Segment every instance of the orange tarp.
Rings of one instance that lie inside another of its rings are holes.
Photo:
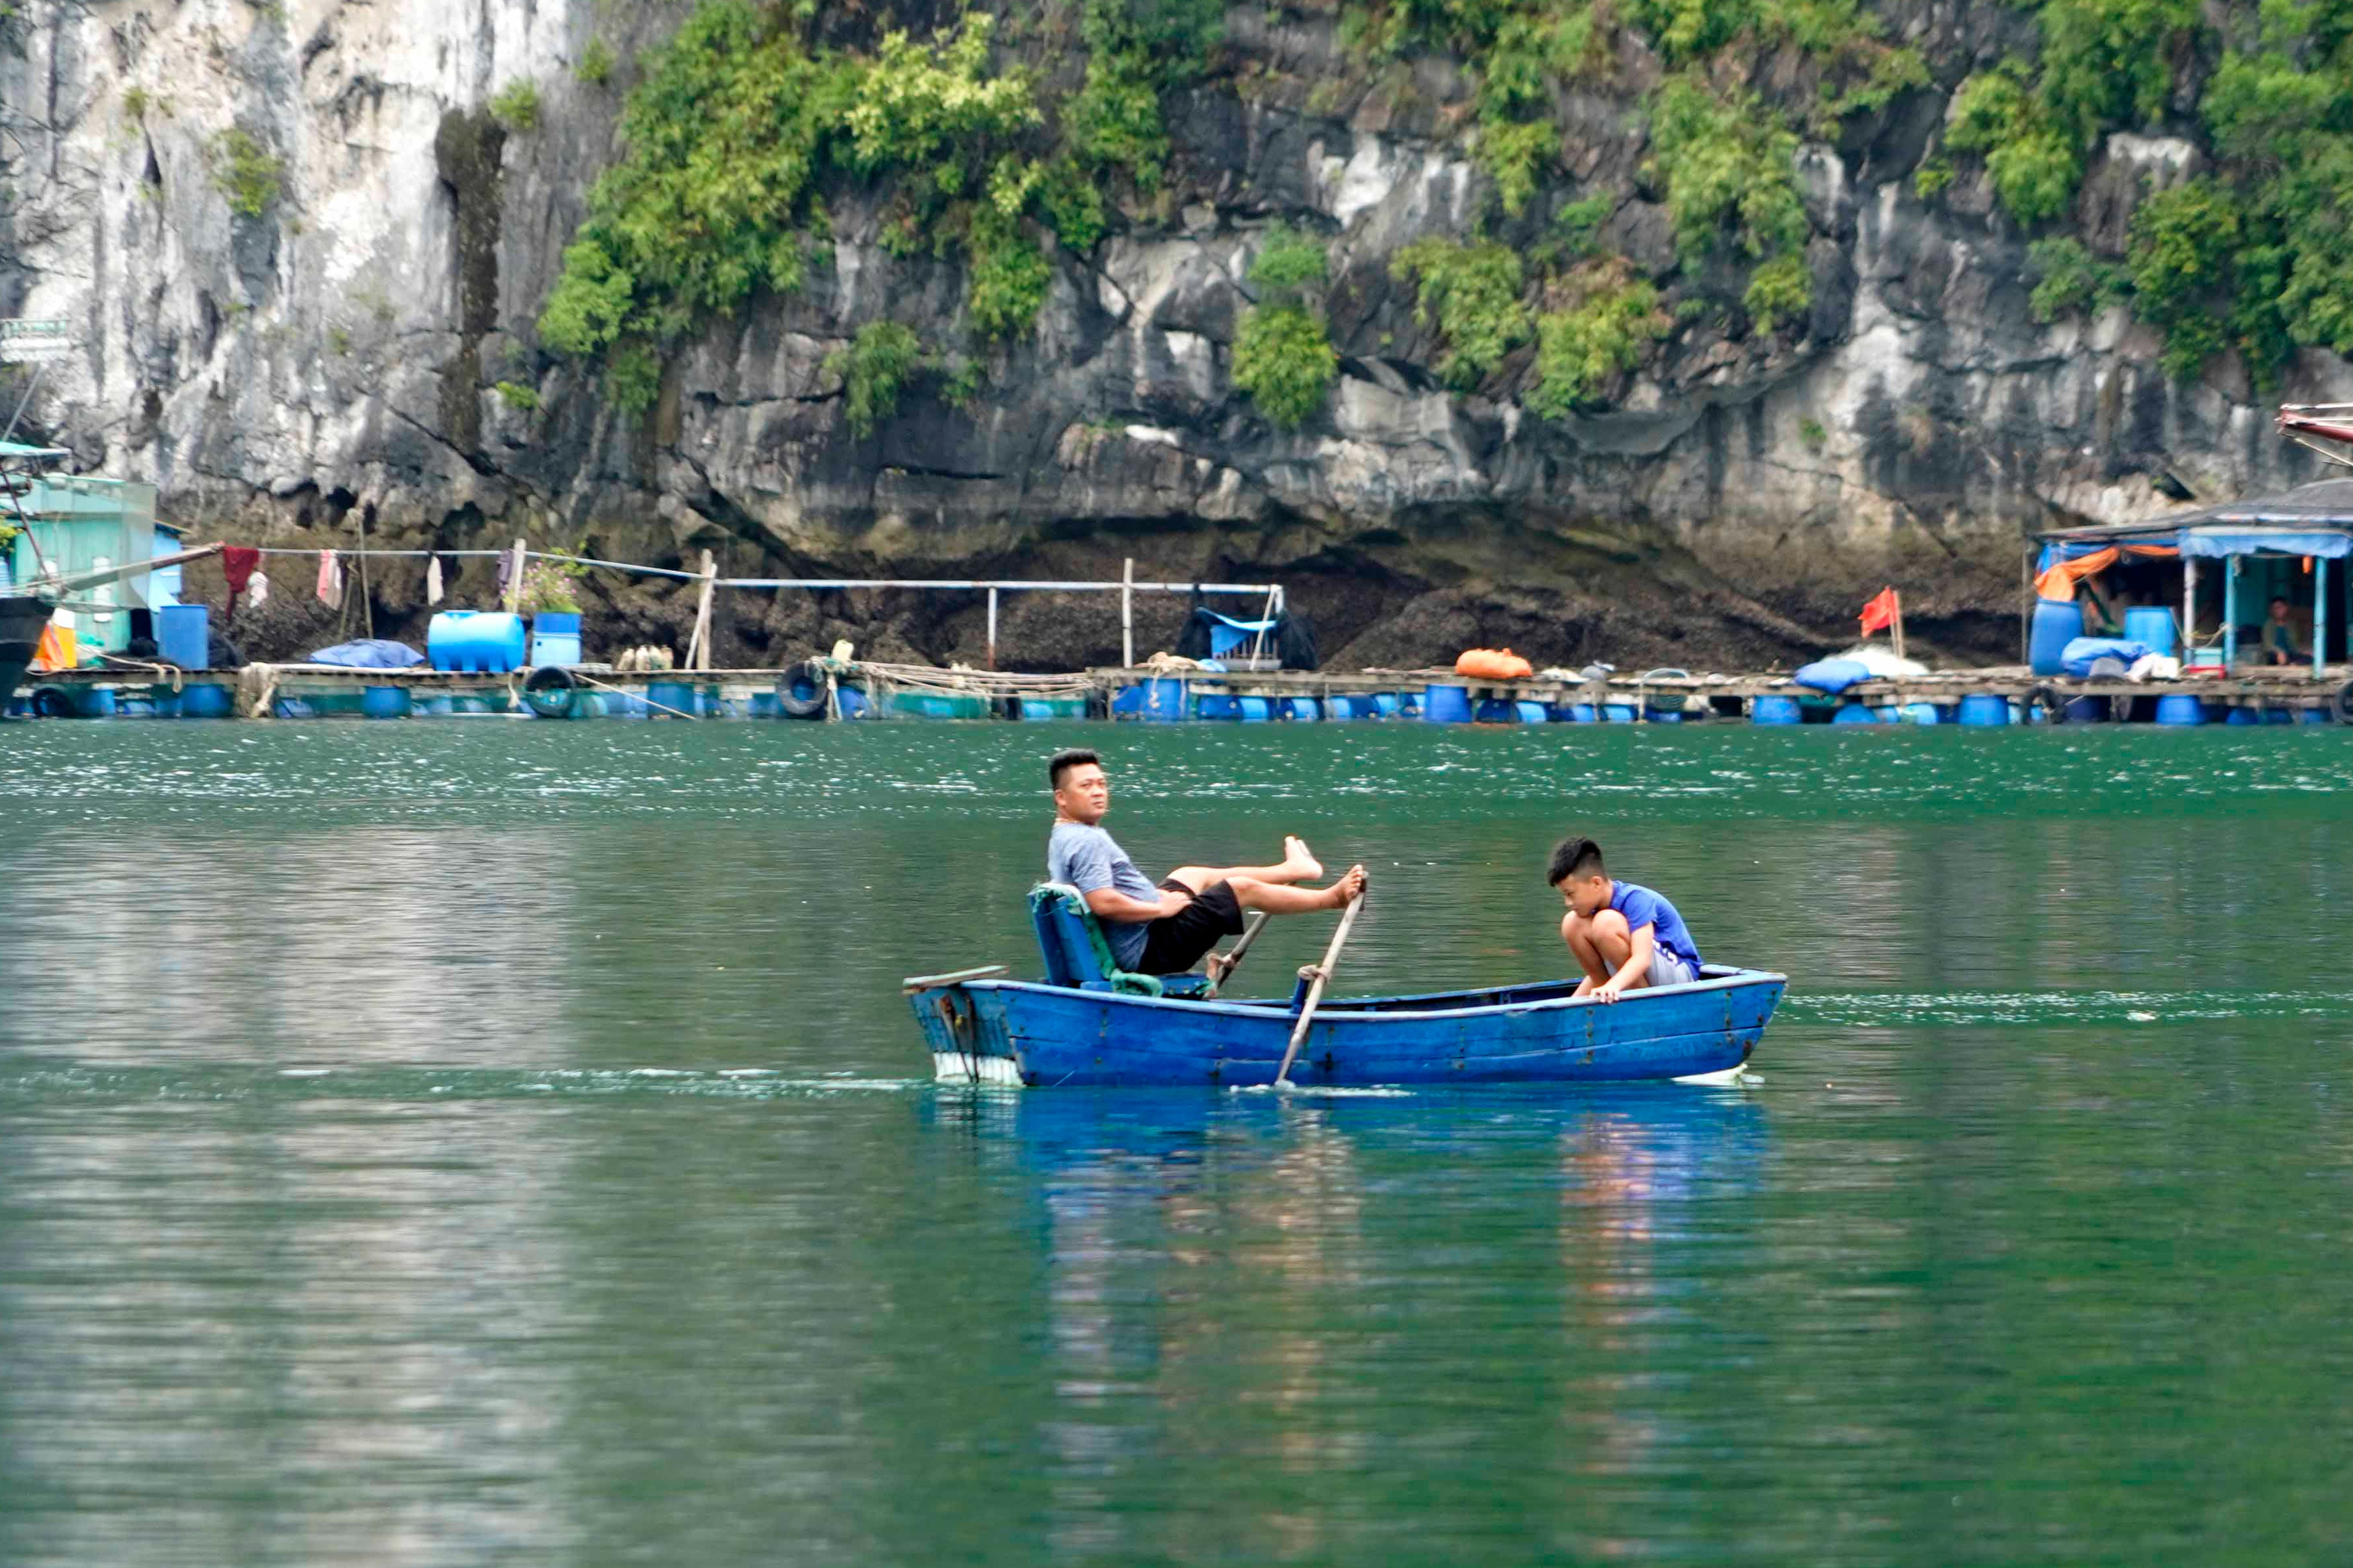
[[[1534,673],[1532,663],[1506,648],[1499,650],[1478,648],[1462,652],[1454,666],[1456,674],[1489,679],[1514,680],[1529,679]]]
[[[2137,545],[2111,546],[2075,559],[2057,562],[2035,578],[2035,587],[2039,597],[2064,602],[2075,598],[2077,583],[2086,577],[2093,576],[2115,564],[2122,554],[2153,557],[2176,557],[2180,552],[2177,545]]]

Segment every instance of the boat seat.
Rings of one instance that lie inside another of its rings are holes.
[[[1199,996],[1207,994],[1208,977],[1200,974],[1155,976],[1120,970],[1103,929],[1077,889],[1066,884],[1040,883],[1029,890],[1030,911],[1050,984],[1145,996]]]

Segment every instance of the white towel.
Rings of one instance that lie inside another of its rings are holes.
[[[426,595],[428,605],[439,604],[444,596],[444,589],[441,565],[438,553],[428,557],[428,564],[426,576]]]
[[[256,571],[248,582],[245,599],[247,605],[257,607],[267,603],[269,590],[269,579],[262,572]]]

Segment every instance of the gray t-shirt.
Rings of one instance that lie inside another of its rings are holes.
[[[1106,888],[1148,903],[1159,900],[1158,888],[1142,874],[1108,833],[1099,827],[1059,821],[1052,829],[1048,850],[1048,879],[1075,887],[1082,894]],[[1148,922],[1128,923],[1099,919],[1119,966],[1132,971],[1142,959],[1147,942]]]

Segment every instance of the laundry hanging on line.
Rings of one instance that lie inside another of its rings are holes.
[[[343,606],[344,577],[337,552],[332,549],[322,549],[316,592],[318,599],[331,608],[340,609]]]

